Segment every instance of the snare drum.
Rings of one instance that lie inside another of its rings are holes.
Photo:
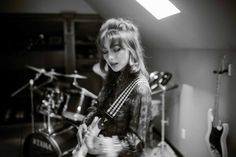
[[[67,100],[62,113],[62,116],[68,119],[73,121],[77,121],[81,122],[88,112],[87,111],[88,108],[96,104],[97,102],[97,96],[87,90],[83,88],[79,89],[81,90],[75,89],[73,89],[67,92]]]
[[[73,126],[71,125],[57,132],[49,134],[45,131],[33,133],[26,137],[23,147],[23,153],[24,157],[57,157],[72,156],[72,152],[78,143],[76,134],[78,130]]]

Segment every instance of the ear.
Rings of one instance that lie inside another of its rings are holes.
[[[132,67],[133,66],[135,62],[134,63],[134,58],[132,54],[130,52],[129,59],[129,65]]]

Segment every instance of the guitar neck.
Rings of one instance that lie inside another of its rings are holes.
[[[213,111],[214,117],[213,124],[214,126],[218,126],[221,122],[219,119],[219,107],[220,101],[221,83],[222,75],[227,72],[227,69],[223,68],[225,67],[224,63],[225,65],[225,55],[224,57],[221,61],[218,68],[218,71],[214,71],[215,74],[217,74],[216,85],[215,103],[214,106]]]
[[[220,73],[216,74],[219,76],[217,76],[216,85],[216,91],[215,98],[215,102],[213,110],[214,117],[213,124],[215,127],[219,124],[219,108],[220,98],[219,100],[220,94],[220,89],[221,75]]]

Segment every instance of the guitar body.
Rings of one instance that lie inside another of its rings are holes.
[[[73,157],[86,157],[87,153],[88,153],[88,149],[93,150],[94,148],[94,152],[90,152],[93,154],[96,154],[96,149],[94,147],[94,139],[95,141],[94,137],[97,137],[101,130],[100,126],[99,128],[100,123],[102,123],[102,119],[97,117],[95,117],[92,122],[89,126],[88,129],[89,129],[91,133],[92,131],[93,136],[89,136],[85,135],[81,144],[81,146],[77,145],[77,147],[74,152],[73,155]]]
[[[103,128],[104,123],[108,120],[107,119],[95,117],[92,122],[89,126],[88,129],[90,133],[89,135],[85,135],[82,142],[81,146],[77,145],[77,146],[73,152],[73,157],[86,157],[87,153],[93,154],[96,155],[103,157],[117,157],[120,150],[121,149],[116,149],[116,151],[109,152],[109,151],[105,153],[104,151],[101,155],[101,152],[102,146],[105,141],[97,136],[99,135],[99,134]],[[114,145],[110,145],[111,147]]]
[[[206,137],[206,141],[208,146],[208,149],[212,157],[227,157],[228,155],[226,142],[226,138],[228,134],[229,129],[229,125],[226,123],[222,123],[216,126],[213,125],[214,118],[215,118],[213,114],[213,109],[210,108],[208,111],[208,128]]]

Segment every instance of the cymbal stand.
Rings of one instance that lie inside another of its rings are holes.
[[[33,99],[34,101],[33,96],[34,98],[33,92],[34,82],[39,79],[39,77],[43,74],[41,73],[36,73],[35,77],[34,78],[29,80],[29,82],[24,85],[13,93],[12,92],[11,97],[13,97],[19,93],[24,89],[28,87],[29,85],[30,87],[30,95],[31,111],[31,119],[32,129],[32,133],[36,132],[35,131],[35,126],[34,111],[34,103]]]
[[[161,142],[157,145],[161,147],[161,156],[165,156],[163,155],[164,153],[164,147],[166,146],[165,137],[165,124],[169,123],[167,122],[169,121],[165,119],[165,100],[166,90],[166,86],[160,85],[161,88],[163,92],[162,91],[161,98],[162,105],[161,118]]]
[[[55,77],[50,77],[49,80],[46,81],[37,86],[37,88],[40,88],[52,82],[54,78]]]
[[[31,78],[29,82],[30,86],[30,95],[31,109],[31,117],[32,129],[32,133],[36,132],[35,131],[35,126],[34,111],[34,105],[33,96],[34,98],[33,92],[34,80],[32,79]]]
[[[50,97],[49,102],[47,105],[47,114],[48,112],[47,117],[47,130],[50,135],[52,132],[51,119],[50,115],[51,117],[51,108],[50,103],[52,106],[54,102],[53,101],[52,97]]]
[[[78,83],[77,78],[73,78],[73,82],[72,85],[78,89],[82,90],[83,91],[85,89],[81,87]]]

